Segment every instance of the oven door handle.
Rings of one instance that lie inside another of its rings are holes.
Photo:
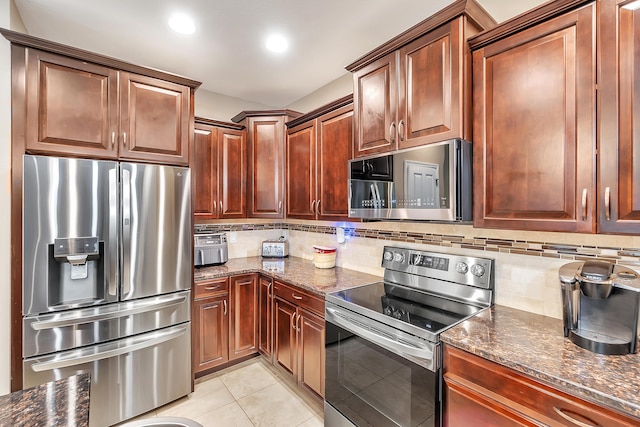
[[[331,307],[325,307],[325,316],[326,320],[376,344],[403,357],[410,356],[421,361],[423,366],[427,367],[431,370],[435,370],[435,364],[434,353],[432,349],[412,343],[407,340],[403,340],[404,342],[397,341],[375,332],[375,328],[367,327],[356,319],[356,315],[346,314],[341,311]]]

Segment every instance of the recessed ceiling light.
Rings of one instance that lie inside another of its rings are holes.
[[[630,10],[635,10],[640,9],[640,2],[639,0],[635,0],[622,6],[622,8]]]
[[[195,32],[195,25],[193,19],[187,15],[182,13],[176,13],[171,16],[168,22],[170,27],[175,31],[182,34],[191,34]]]
[[[278,53],[284,52],[288,47],[288,42],[284,36],[276,34],[268,37],[266,41],[266,46],[270,51]]]

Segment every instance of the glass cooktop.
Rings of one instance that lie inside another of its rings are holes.
[[[428,294],[411,288],[384,282],[380,282],[333,293],[326,295],[326,300],[386,324],[419,336],[436,338],[439,333],[478,312],[481,308]]]

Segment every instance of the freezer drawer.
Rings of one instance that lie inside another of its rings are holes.
[[[185,323],[180,325],[112,342],[44,357],[27,358],[23,362],[23,384],[25,388],[77,374],[86,372],[91,374],[90,409],[90,427],[108,426],[148,411],[186,395],[191,392],[191,380],[190,323]]]
[[[67,350],[122,338],[185,322],[190,320],[190,290],[176,293],[127,302],[110,304],[103,306],[69,311],[53,314],[25,317],[23,321],[23,357],[28,357]]]

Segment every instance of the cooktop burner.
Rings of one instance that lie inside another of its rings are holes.
[[[447,254],[439,254],[401,248],[385,247],[383,254],[383,264],[385,271],[384,281],[328,294],[326,298],[328,303],[337,305],[371,319],[433,342],[439,342],[439,333],[492,305],[493,295],[493,260]]]

